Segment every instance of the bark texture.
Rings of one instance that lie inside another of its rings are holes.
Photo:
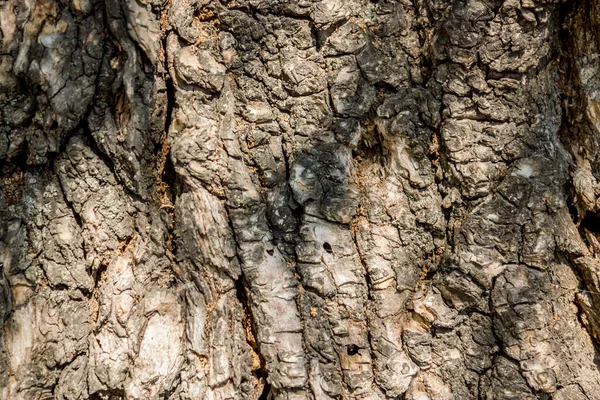
[[[0,399],[287,399],[399,399],[414,400],[527,399],[600,400],[600,13],[599,0],[1,0],[0,15]]]

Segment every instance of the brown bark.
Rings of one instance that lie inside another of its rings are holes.
[[[456,0],[373,1],[313,0],[7,0],[0,3],[0,307],[0,399],[8,399],[518,399],[600,399],[597,342],[600,338],[600,4],[595,0]]]

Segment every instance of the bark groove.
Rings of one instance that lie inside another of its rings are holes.
[[[432,399],[600,399],[600,375],[597,350],[600,337],[600,7],[598,0],[413,0],[281,0],[4,0],[0,5],[0,399]]]

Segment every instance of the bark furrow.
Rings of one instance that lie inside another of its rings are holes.
[[[600,399],[600,372],[596,350],[600,336],[600,7],[598,0],[413,0],[280,0],[5,0],[0,7],[0,399],[430,399]]]

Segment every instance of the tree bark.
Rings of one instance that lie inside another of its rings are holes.
[[[0,9],[0,399],[397,399],[416,400],[523,399],[600,400],[600,21],[600,0],[3,0]]]

